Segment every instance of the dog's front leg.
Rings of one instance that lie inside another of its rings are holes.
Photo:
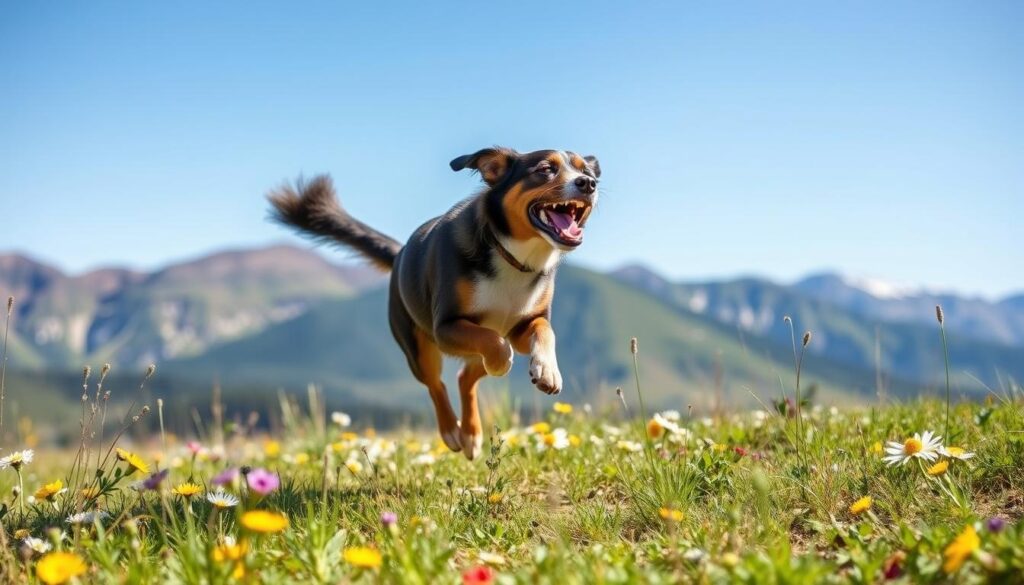
[[[493,330],[478,325],[466,319],[459,318],[441,323],[435,327],[435,341],[443,352],[451,355],[468,356],[480,356],[487,374],[493,376],[505,376],[511,368],[513,359],[513,350],[508,342]]]
[[[532,383],[536,385],[539,390],[548,394],[558,394],[562,388],[562,377],[558,367],[555,349],[555,336],[552,328],[547,318],[540,315],[522,323],[514,329],[511,338],[513,346],[518,352],[531,355],[529,371]]]

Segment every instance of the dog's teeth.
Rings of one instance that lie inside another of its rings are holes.
[[[546,223],[549,223],[548,217],[546,211],[542,209],[539,213],[539,216],[542,221]]]

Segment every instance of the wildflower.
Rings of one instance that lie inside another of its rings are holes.
[[[621,440],[616,443],[616,445],[619,449],[630,452],[640,452],[643,448],[642,444],[632,441],[625,440]]]
[[[169,473],[169,469],[165,469],[152,474],[141,482],[141,487],[146,490],[150,490],[154,491],[159,489],[163,481],[165,480]]]
[[[433,465],[436,461],[436,457],[431,453],[423,453],[419,455],[412,459],[412,465],[425,466]]]
[[[391,527],[397,523],[397,514],[393,512],[389,511],[384,511],[381,515],[380,519],[383,526],[387,527]]]
[[[488,502],[493,505],[493,504],[497,504],[501,502],[503,498],[503,494],[499,493],[493,493],[488,496]]]
[[[217,491],[207,494],[206,499],[215,507],[219,509],[224,509],[233,507],[239,504],[239,499],[233,495],[226,493],[222,489],[218,489]]]
[[[30,530],[23,528],[15,530],[13,534],[14,538],[18,540],[23,540],[30,536]]]
[[[269,458],[276,458],[280,453],[280,445],[277,441],[273,440],[268,440],[263,443],[263,448],[265,456]]]
[[[494,580],[494,571],[489,567],[482,565],[465,570],[462,575],[462,581],[463,585],[490,585]]]
[[[187,441],[186,446],[187,450],[192,453],[193,456],[198,455],[203,449],[201,444],[197,441]]]
[[[358,439],[358,434],[354,432],[348,431],[341,434],[341,439],[344,441],[350,441],[348,442],[354,441]]]
[[[877,441],[869,448],[869,452],[874,455],[881,455],[883,452],[883,446],[881,441]]]
[[[568,403],[559,402],[555,402],[553,406],[553,410],[557,413],[562,414],[571,414],[573,411],[573,406]]]
[[[943,570],[947,573],[952,573],[960,569],[963,564],[974,552],[980,548],[980,540],[973,526],[969,525],[945,548],[943,555],[945,559],[943,565]]]
[[[221,486],[232,484],[236,481],[240,474],[239,469],[237,468],[227,468],[212,478],[210,482],[212,485]]]
[[[556,450],[561,450],[567,448],[570,444],[566,430],[562,428],[557,428],[549,433],[544,433],[540,435],[540,441],[538,444],[538,450],[542,451],[548,448]]]
[[[990,517],[986,523],[986,526],[989,532],[996,533],[1000,532],[1006,527],[1006,522],[1003,518],[999,517]]]
[[[692,548],[688,550],[683,554],[683,559],[692,563],[698,563],[707,557],[707,553],[703,549],[697,548]]]
[[[499,554],[484,551],[480,551],[477,556],[480,562],[490,565],[503,565],[506,563],[506,559]]]
[[[338,411],[334,411],[331,416],[331,420],[340,427],[345,428],[350,426],[352,422],[351,418],[348,414]]]
[[[129,473],[133,473],[136,471],[143,473],[149,473],[149,466],[137,455],[121,448],[116,448],[116,456],[118,460],[123,461],[129,465]]]
[[[940,454],[951,459],[963,460],[967,460],[974,457],[975,453],[966,451],[966,450],[960,447],[951,446],[949,447],[944,447],[940,449]]]
[[[68,491],[63,486],[62,481],[58,479],[53,482],[41,486],[35,493],[35,498],[38,500],[45,500],[50,501],[57,495]]]
[[[238,561],[244,556],[246,549],[244,542],[241,544],[237,544],[232,541],[228,541],[218,545],[213,551],[213,558],[215,562],[234,561]]]
[[[680,510],[674,509],[666,507],[659,508],[659,516],[664,520],[674,522],[681,522],[684,518],[684,513]]]
[[[106,511],[87,511],[74,514],[67,517],[66,522],[70,524],[92,524],[98,520],[102,521],[110,516]]]
[[[949,466],[949,460],[943,460],[936,463],[927,469],[926,472],[929,476],[937,476],[941,475],[945,473]]]
[[[665,429],[659,422],[656,418],[653,418],[647,422],[646,428],[648,436],[653,439],[657,439],[664,435]]]
[[[10,467],[18,471],[22,465],[29,463],[33,460],[34,455],[34,451],[30,449],[25,449],[27,450],[17,451],[0,459],[0,469],[4,469]]]
[[[883,575],[886,580],[893,580],[899,577],[903,574],[903,564],[906,559],[906,553],[898,549],[883,562]]]
[[[274,533],[283,531],[288,527],[289,523],[288,519],[280,513],[263,510],[253,510],[243,514],[240,521],[243,527],[253,532],[264,533]]]
[[[38,579],[47,585],[57,585],[65,583],[70,580],[87,572],[88,567],[83,559],[76,554],[65,552],[53,552],[43,557],[36,566],[36,575]]]
[[[931,431],[925,431],[924,434],[915,433],[913,437],[907,439],[902,443],[891,441],[887,443],[886,451],[887,456],[882,459],[890,465],[904,464],[915,457],[931,462],[938,458],[938,452],[941,447],[941,437],[935,437]]]
[[[354,459],[350,459],[345,462],[346,467],[353,475],[357,475],[363,470],[363,465],[358,461]]]
[[[172,489],[172,493],[188,499],[203,492],[203,488],[197,484],[189,482],[185,482]]]
[[[382,563],[382,557],[380,552],[375,549],[367,547],[358,546],[344,549],[343,556],[345,562],[358,568],[370,569],[379,567]]]
[[[550,424],[544,421],[535,423],[527,428],[527,432],[537,434],[545,434],[550,432],[551,428]]]
[[[309,455],[303,452],[302,453],[298,453],[293,456],[291,462],[296,465],[304,465],[308,463],[310,459]]]
[[[857,516],[867,511],[872,507],[873,499],[869,496],[863,496],[850,505],[848,510],[851,515]]]
[[[576,435],[569,435],[568,440],[570,446],[575,447],[579,447],[582,442],[581,438]]]
[[[42,539],[30,536],[28,536],[22,539],[24,546],[36,554],[44,554],[50,551],[52,547],[50,543]]]
[[[280,485],[280,480],[278,475],[261,468],[257,468],[249,472],[246,477],[247,483],[250,489],[261,496],[265,496],[278,489]]]
[[[87,500],[95,499],[99,496],[100,492],[100,488],[97,486],[92,486],[81,489],[79,493],[81,497]]]

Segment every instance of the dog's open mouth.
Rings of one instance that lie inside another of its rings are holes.
[[[530,208],[530,218],[535,226],[552,237],[553,241],[568,247],[575,247],[582,243],[583,237],[583,228],[591,209],[591,203],[579,200],[562,200],[550,202],[540,202],[533,204]]]

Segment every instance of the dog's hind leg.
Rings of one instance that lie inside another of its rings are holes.
[[[483,441],[482,428],[477,399],[477,391],[479,380],[486,375],[486,370],[480,358],[468,360],[458,374],[458,380],[462,412],[462,418],[460,438],[464,455],[471,461],[481,453]]]
[[[459,435],[459,424],[448,397],[447,390],[441,378],[443,362],[442,354],[435,343],[419,329],[415,329],[414,333],[416,344],[416,377],[427,387],[434,406],[440,434],[446,445],[453,451],[459,451],[462,447]]]

